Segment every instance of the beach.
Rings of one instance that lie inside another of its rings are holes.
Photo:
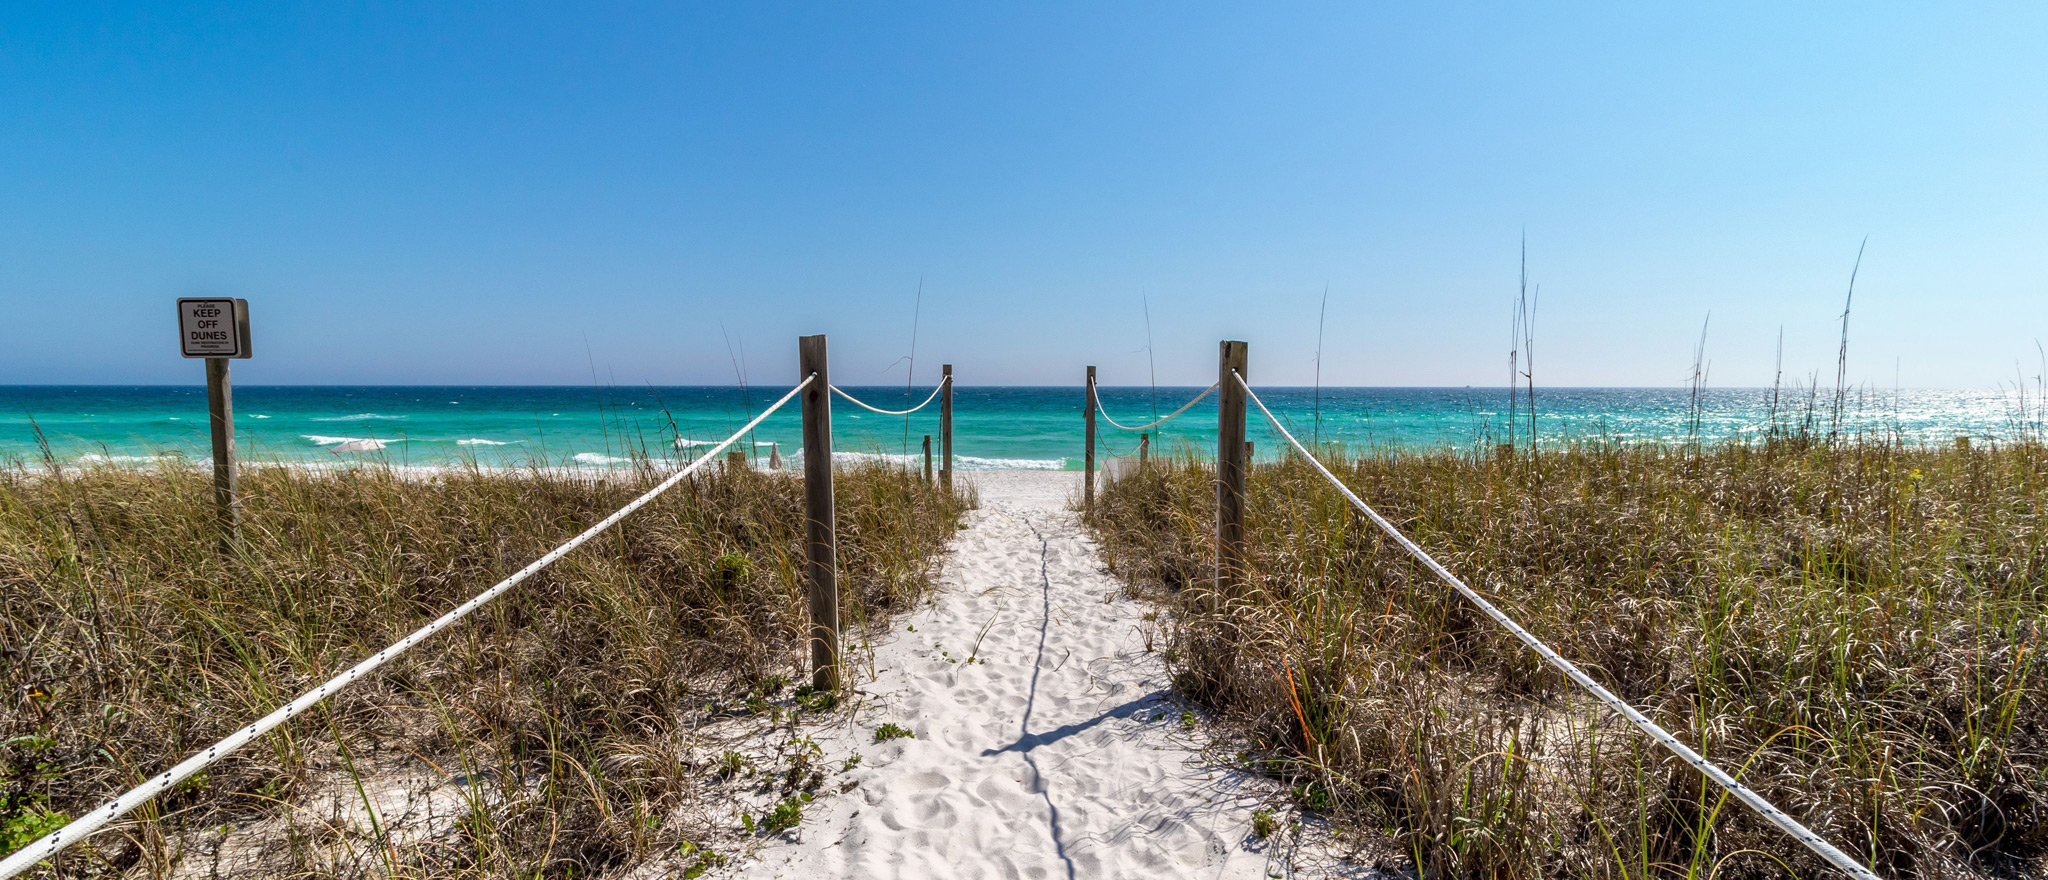
[[[1530,653],[1390,554],[1300,453],[1250,474],[1253,589],[1213,602],[1216,471],[1201,460],[1102,457],[1094,515],[1079,517],[1080,473],[1050,470],[958,470],[951,494],[890,460],[853,452],[835,469],[846,690],[823,694],[804,688],[801,470],[710,465],[553,570],[325,703],[330,723],[295,729],[301,749],[247,749],[179,792],[170,816],[128,818],[93,840],[98,859],[143,859],[164,876],[377,875],[399,859],[425,876],[514,874],[547,863],[618,877],[1363,877],[1463,859],[1509,871],[1558,862],[1594,873],[1661,846],[1746,847],[1728,863],[1760,877],[1778,860],[1811,859],[1749,811],[1721,810],[1706,836],[1652,824],[1689,773],[1671,773],[1617,717],[1526,668]],[[1751,443],[1329,456],[1336,473],[1519,621],[1624,693],[1781,804],[1837,799],[1797,814],[1832,839],[1939,854],[1974,832],[1967,824],[1875,824],[1841,781],[1911,765],[1958,780],[1966,767],[1932,731],[1953,711],[1990,718],[1970,746],[2021,767],[2020,732],[2035,723],[2042,660],[2010,645],[2038,628],[2040,446],[1929,448],[1824,441],[1794,432]],[[457,604],[671,473],[657,468],[260,467],[244,474],[244,545],[231,557],[213,553],[205,471],[168,464],[8,470],[7,599],[46,633],[93,632],[89,642],[34,635],[16,668],[28,707],[0,729],[14,774],[50,765],[17,813],[43,831],[122,790],[127,771],[104,758],[110,744],[136,766],[165,767]],[[1874,816],[1966,806],[1930,785],[1878,806]],[[1882,653],[1845,661],[1834,654],[1844,620]],[[2032,777],[2010,774],[1991,791],[2020,804],[2045,796]],[[1617,835],[1626,851],[1582,846],[1587,828]],[[250,661],[218,650],[220,632],[252,647]],[[140,667],[148,676],[94,677],[73,670]],[[158,834],[175,844],[145,855],[134,841]],[[2039,826],[2014,810],[2015,841]]]

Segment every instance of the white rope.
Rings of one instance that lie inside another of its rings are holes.
[[[1277,431],[1354,505],[1417,560],[1423,563],[1544,659],[1665,748],[1691,764],[1704,775],[1838,869],[1861,880],[1882,880],[1878,875],[1749,789],[1592,679],[1589,675],[1535,637],[1464,583],[1358,497],[1305,448],[1272,413],[1238,373],[1231,373]]]
[[[566,555],[676,485],[776,411],[813,380],[809,376],[740,430],[672,476],[601,521],[489,589],[266,716],[61,828],[26,846],[0,862],[0,880],[16,877],[34,864],[50,858],[150,799],[348,686],[426,638],[432,636]]]
[[[926,400],[915,407],[899,411],[886,410],[875,407],[852,396],[835,385],[831,386],[831,390],[843,398],[861,407],[880,414],[889,415],[908,415],[920,410],[931,403],[951,380],[951,376],[946,376],[934,389],[930,396]]]
[[[1126,431],[1143,431],[1157,426],[1176,417],[1189,409],[1219,387],[1220,382],[1210,386],[1177,410],[1148,424],[1135,427],[1125,426],[1115,421],[1102,407],[1099,392],[1096,396],[1096,409],[1110,425]]]

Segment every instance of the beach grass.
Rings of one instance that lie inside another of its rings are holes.
[[[2037,442],[1918,449],[1875,440],[1830,444],[1798,432],[1771,432],[1763,440],[1706,445],[1561,444],[1538,451],[1319,453],[1349,487],[1534,634],[1777,805],[1888,878],[2039,876],[2048,836],[2048,548],[2048,453]],[[1390,865],[1411,864],[1429,878],[1834,876],[1813,855],[1606,711],[1384,537],[1300,459],[1257,465],[1249,482],[1249,583],[1219,594],[1214,578],[1214,468],[1188,448],[1107,484],[1090,519],[1108,564],[1137,592],[1166,604],[1158,635],[1179,692],[1237,726],[1252,745],[1237,760],[1289,783],[1299,805],[1327,816]]]
[[[702,472],[519,587],[283,728],[217,764],[31,876],[187,876],[194,836],[284,814],[287,828],[255,855],[249,876],[584,877],[667,854],[701,870],[719,860],[681,807],[723,777],[717,762],[692,751],[695,726],[749,712],[830,711],[835,702],[804,693],[785,709],[788,681],[801,678],[804,615],[802,482],[796,476],[734,467]],[[0,845],[10,850],[222,737],[478,593],[648,489],[663,476],[644,464],[595,476],[558,470],[405,472],[377,465],[334,471],[258,466],[242,474],[242,542],[232,557],[217,551],[210,474],[188,466],[0,470],[0,650],[10,690],[0,711]],[[904,468],[872,461],[841,468],[836,477],[841,598],[850,639],[933,589],[938,559],[970,501],[935,489]],[[370,804],[379,769],[395,763],[465,783],[466,815],[430,839],[402,839],[379,830],[352,842],[316,822],[296,823],[283,805],[305,800],[332,766]]]

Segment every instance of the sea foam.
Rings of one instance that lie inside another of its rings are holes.
[[[379,451],[387,447],[390,441],[378,439],[341,437],[320,435],[302,435],[306,439],[320,446],[329,447],[327,451],[334,453],[355,453]]]
[[[991,458],[974,456],[954,455],[955,467],[960,470],[1064,470],[1068,461],[1063,458],[1051,459]],[[875,453],[851,451],[834,451],[834,459],[841,462],[880,461],[909,466],[921,466],[923,460],[922,453],[912,454]],[[799,451],[785,458],[791,461],[801,463],[804,454]]]

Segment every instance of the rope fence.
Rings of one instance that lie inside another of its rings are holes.
[[[876,413],[895,416],[900,415],[910,415],[924,408],[936,400],[951,381],[951,377],[947,376],[935,387],[930,395],[922,402],[916,406],[905,410],[887,410],[879,408],[858,399],[835,385],[831,386],[831,391],[846,400],[858,406]]]
[[[1102,407],[1098,396],[1095,407],[1104,420],[1114,427],[1131,432],[1145,431],[1158,426],[1184,413],[1209,395],[1217,390],[1220,383],[1210,386],[1177,410],[1148,424],[1134,427],[1122,425],[1114,420]]]
[[[1134,458],[1138,452],[1139,446],[1135,443],[1124,452],[1118,452],[1106,438],[1097,441],[1106,453],[1106,460],[1117,460],[1127,458]]]
[[[804,379],[746,425],[658,485],[532,563],[444,615],[303,694],[287,704],[70,823],[17,850],[0,863],[0,880],[16,877],[34,865],[56,855],[153,798],[359,680],[417,644],[443,630],[565,556],[657,498],[709,462],[804,390],[816,378],[815,374]]]
[[[1283,438],[1353,505],[1416,560],[1423,564],[1551,665],[1663,747],[1696,768],[1703,775],[1836,868],[1860,880],[1880,880],[1880,876],[1809,829],[1689,747],[1628,703],[1623,701],[1489,602],[1362,500],[1307,449],[1270,410],[1235,369],[1229,374]]]

